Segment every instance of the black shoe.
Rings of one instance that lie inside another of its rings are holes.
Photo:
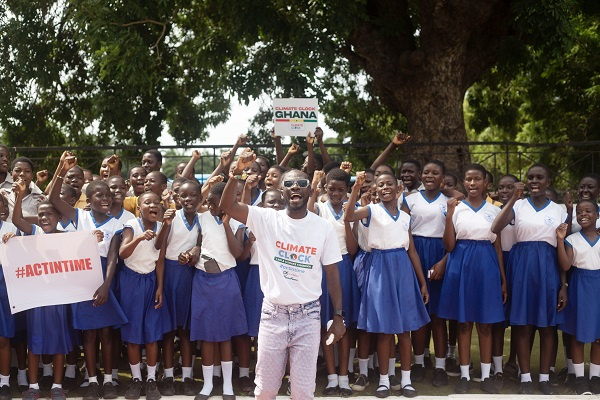
[[[575,387],[575,374],[573,373],[568,373],[565,380],[565,386],[567,386],[569,388],[574,389]]]
[[[12,399],[11,390],[9,385],[5,385],[5,386],[0,387],[0,400],[10,400]]]
[[[545,395],[558,395],[559,393],[554,387],[553,388],[549,382],[550,381],[541,381],[543,382],[539,382],[539,390]]]
[[[352,396],[353,392],[352,389],[344,388],[340,388],[340,397],[345,398]]]
[[[470,388],[470,382],[467,378],[463,377],[455,387],[455,393],[460,394],[465,394],[469,392]]]
[[[433,372],[433,378],[432,383],[434,387],[438,387],[447,386],[448,384],[448,376],[445,370],[444,370],[440,368],[436,368]]]
[[[103,399],[107,400],[112,399],[116,399],[118,396],[117,387],[113,384],[112,380],[111,382],[105,382],[102,387],[102,395]]]
[[[365,390],[365,388],[369,385],[369,381],[367,376],[360,374],[362,375],[359,375],[355,382],[352,386],[353,391],[361,392]]]
[[[96,382],[91,382],[85,390],[83,396],[83,400],[97,400],[101,397],[99,384]]]
[[[519,394],[532,395],[533,393],[533,383],[530,381],[526,382],[521,382],[519,386]]]
[[[161,394],[159,390],[158,389],[157,384],[155,380],[150,380],[146,382],[146,400],[158,400],[161,398]]]
[[[433,367],[433,363],[430,356],[425,356],[424,361],[425,368],[430,369],[434,368]]]
[[[408,398],[412,398],[417,396],[417,392],[415,388],[410,384],[406,384],[402,389],[402,396]]]
[[[451,377],[459,377],[461,374],[460,368],[457,364],[456,359],[452,358],[446,358],[446,374]]]
[[[132,379],[124,395],[125,399],[131,400],[135,400],[139,399],[141,394],[142,388],[142,384],[140,380],[138,379]]]
[[[337,397],[339,394],[339,386],[334,386],[336,387],[327,387],[323,389],[323,395],[326,396],[333,396]]]
[[[502,372],[501,372],[494,374],[494,376],[492,378],[495,384],[497,389],[497,393],[500,393],[503,387],[503,385],[504,377]]]
[[[395,375],[389,375],[390,387],[391,390],[396,391],[400,390],[402,388],[400,379]]]
[[[498,394],[499,392],[496,383],[492,378],[489,377],[482,380],[480,386],[481,384],[481,390],[484,392],[491,394]]]
[[[556,372],[552,371],[550,371],[549,375],[549,379],[550,385],[554,387],[558,387],[559,385],[559,381]]]
[[[600,394],[600,377],[595,376],[590,379],[590,388],[594,395],[595,394]]]
[[[23,394],[23,400],[38,400],[40,396],[40,390],[38,389],[28,388]]]
[[[557,375],[558,380],[564,382],[566,379],[568,372],[568,368],[566,367],[564,367]]]
[[[389,397],[390,393],[390,389],[387,386],[383,385],[379,385],[375,392],[375,396],[379,398],[385,398]]]
[[[48,376],[44,376],[39,380],[39,384],[40,390],[50,390],[52,386],[53,382],[53,377],[49,375]]]
[[[247,394],[249,394],[253,393],[254,389],[254,384],[250,377],[244,377],[246,376],[239,378],[239,387],[241,391]]]
[[[581,377],[576,377],[575,384],[575,390],[578,396],[579,395],[592,395],[592,391],[591,391],[588,379],[587,379],[583,376]]]
[[[51,400],[66,400],[66,398],[65,391],[61,388],[55,387],[57,388],[53,388],[50,390],[51,396]]]
[[[411,381],[414,382],[418,383],[423,382],[423,381],[425,377],[425,367],[419,364],[414,364],[411,368]]]
[[[193,379],[189,378],[185,378],[183,381],[183,394],[186,396],[195,396],[196,392],[194,381]]]
[[[175,389],[174,382],[174,378],[172,377],[166,377],[168,378],[163,378],[162,383],[162,387],[161,394],[165,396],[173,396],[176,394]]]

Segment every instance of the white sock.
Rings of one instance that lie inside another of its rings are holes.
[[[36,384],[29,384],[29,388],[31,389],[35,389],[39,390],[39,383],[34,383]]]
[[[567,358],[567,364],[568,374],[574,374],[573,364],[572,359]]]
[[[17,377],[18,385],[21,386],[26,386],[28,385],[26,369],[19,369],[18,372]]]
[[[362,375],[368,376],[368,369],[369,359],[360,359],[359,357],[358,361],[359,367],[359,373]]]
[[[578,377],[583,377],[584,375],[584,363],[579,363],[581,364],[573,364],[575,376]]]
[[[389,361],[388,372],[388,376],[394,375],[395,377],[395,362],[396,362],[395,358],[390,358]]]
[[[164,371],[164,378],[173,378],[174,376],[174,368],[172,367],[170,368],[165,368]]]
[[[445,370],[445,358],[441,358],[435,357],[435,369],[441,369]]]
[[[339,384],[338,379],[338,375],[336,374],[328,374],[327,376],[328,382],[326,387],[328,388],[337,387]]]
[[[112,383],[113,377],[112,379],[112,374],[104,374],[104,379],[103,384],[110,383]]]
[[[374,354],[372,354],[368,356],[368,368],[370,369],[374,369]]]
[[[141,372],[141,367],[140,363],[136,363],[138,364],[130,364],[130,368],[132,373],[132,379],[137,379],[141,381],[142,377]]]
[[[423,366],[424,366],[424,358],[425,358],[424,354],[420,354],[422,355],[416,355],[414,356],[415,360],[415,364],[417,364]]]
[[[204,382],[202,390],[201,390],[200,394],[206,395],[210,395],[212,391],[213,387],[213,374],[214,366],[212,365],[207,366],[203,365],[202,364],[203,378]]]
[[[147,377],[146,379],[147,381],[156,380],[156,374],[157,366],[159,365],[150,366],[152,365],[147,365]]]
[[[116,381],[117,379],[118,381],[118,371],[120,371],[116,368],[113,368],[112,371],[112,380]]]
[[[447,358],[455,359],[456,347],[457,346],[453,346],[449,345],[448,347]]]
[[[503,357],[501,356],[492,356],[494,367],[494,372],[495,374],[502,373],[503,371]]]
[[[349,373],[353,373],[354,371],[354,361],[356,354],[356,348],[350,348],[349,353],[348,367],[348,371]]]
[[[182,379],[191,378],[192,374],[192,367],[182,367]]]
[[[53,383],[51,389],[58,388],[62,388],[62,384],[59,384]]]
[[[388,388],[388,389],[390,388],[390,384],[389,377],[386,373],[386,375],[380,374],[379,385],[379,386],[383,386],[382,385]]]
[[[549,381],[549,374],[544,374],[540,373],[539,376],[539,382],[542,382]]]
[[[482,381],[485,379],[489,378],[490,375],[491,363],[480,363],[481,369],[481,379]]]
[[[241,367],[239,369],[239,377],[249,377],[249,368],[245,368]]]
[[[521,382],[532,382],[531,375],[531,373],[521,373]]]
[[[92,376],[94,377],[89,377],[88,379],[89,383],[98,383],[97,376]]]
[[[220,377],[222,376],[222,366],[220,365],[213,367],[213,376]]]
[[[348,375],[342,376],[341,374],[338,378],[339,385],[340,389],[351,389],[349,385],[349,379]]]
[[[411,385],[412,383],[411,384],[410,370],[408,371],[401,370],[401,387],[403,388],[407,385]]]
[[[592,363],[590,363],[589,372],[590,380],[593,376],[594,377],[600,376],[600,365]]]
[[[66,364],[66,366],[64,376],[66,378],[75,378],[76,374],[76,366],[73,364]]]
[[[233,392],[232,379],[233,361],[222,361],[221,364],[223,376],[223,395],[232,395],[235,393]]]
[[[7,386],[9,386],[9,382],[10,376],[1,375],[0,373],[0,387]]]
[[[461,379],[464,378],[465,378],[470,381],[469,368],[471,366],[467,365],[460,365],[461,375]]]
[[[43,364],[43,376],[52,376],[53,374],[52,363],[48,363],[50,364]]]

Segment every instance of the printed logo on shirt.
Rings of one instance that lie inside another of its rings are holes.
[[[408,231],[409,229],[409,223],[407,222],[403,222],[402,224],[404,228],[404,229]]]
[[[440,208],[440,210],[445,216],[447,212],[447,205],[445,204],[440,204],[439,206]]]
[[[277,256],[273,259],[277,262],[299,268],[310,269],[314,268],[311,261],[312,256],[316,256],[317,252],[317,249],[313,247],[281,242],[276,240],[276,246],[279,250]]]
[[[493,222],[495,218],[495,216],[491,213],[488,212],[484,213],[484,218],[489,222]]]
[[[547,215],[545,217],[545,224],[548,226],[554,226],[556,221],[554,218]]]

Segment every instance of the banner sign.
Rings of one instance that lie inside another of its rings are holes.
[[[275,98],[273,102],[275,134],[279,136],[307,136],[309,132],[313,133],[318,125],[318,102],[316,98]]]
[[[75,303],[92,299],[94,293],[103,283],[102,269],[96,236],[90,231],[80,232],[35,235],[11,238],[6,244],[0,244],[0,259],[7,288],[11,312],[15,313],[32,308],[43,306]]]

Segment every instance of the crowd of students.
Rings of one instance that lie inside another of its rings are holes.
[[[556,366],[558,331],[562,331],[567,370],[566,383],[579,394],[600,394],[600,308],[592,301],[600,287],[600,250],[598,224],[600,177],[590,172],[580,182],[575,206],[567,194],[562,206],[551,190],[551,172],[545,165],[535,164],[528,169],[525,184],[512,174],[500,177],[494,194],[492,173],[474,163],[460,173],[450,173],[440,160],[404,160],[397,171],[385,161],[410,137],[398,133],[369,169],[355,173],[350,163],[331,161],[319,130],[307,138],[307,154],[301,168],[308,179],[285,180],[287,165],[300,148],[293,144],[284,156],[280,137],[274,136],[277,164],[271,166],[267,157],[255,155],[242,174],[234,176],[236,151],[248,142],[242,135],[202,186],[194,177],[194,166],[201,156],[195,150],[189,162],[179,163],[172,181],[160,171],[163,157],[156,149],[144,152],[140,166],[131,167],[124,178],[118,155],[104,157],[97,176],[80,166],[70,151],[62,154],[55,173],[37,172],[29,158],[13,158],[8,148],[0,145],[0,233],[5,244],[14,236],[88,231],[96,236],[105,280],[90,300],[74,304],[40,307],[11,315],[4,277],[0,268],[0,400],[10,399],[11,341],[16,349],[19,369],[17,380],[26,400],[37,400],[43,379],[52,376],[51,395],[56,400],[66,398],[62,383],[75,378],[77,360],[82,348],[86,370],[84,400],[116,399],[121,342],[125,343],[132,379],[123,395],[132,400],[144,395],[150,400],[175,394],[175,339],[179,339],[183,394],[205,400],[213,394],[214,376],[222,376],[223,399],[234,400],[233,359],[238,359],[238,391],[252,394],[251,351],[260,328],[262,292],[254,232],[222,211],[221,202],[227,179],[237,179],[237,200],[252,206],[283,210],[286,206],[281,187],[312,187],[308,210],[332,223],[343,258],[339,265],[346,333],[335,349],[326,344],[326,328],[334,313],[323,274],[321,300],[322,352],[328,377],[324,395],[346,397],[369,387],[369,368],[379,368],[374,394],[382,398],[399,389],[406,398],[418,394],[412,383],[424,381],[426,367],[433,367],[432,385],[438,387],[449,385],[448,375],[460,377],[454,391],[464,395],[472,388],[471,337],[473,325],[477,328],[481,364],[480,387],[486,393],[500,393],[505,375],[520,380],[520,394],[533,394],[530,359],[535,331],[540,335],[539,391],[558,395]],[[193,371],[196,343],[200,343],[203,385],[199,393],[195,389]],[[506,327],[512,326],[509,357],[504,364],[504,336]],[[584,375],[584,346],[591,342],[589,378]],[[157,386],[157,364],[163,365],[162,382]],[[281,248],[282,257],[297,257],[292,250]],[[98,356],[100,348],[103,374],[99,379]],[[396,353],[400,359],[400,377],[396,376]],[[37,376],[41,356],[44,378]],[[245,149],[245,160],[253,154]],[[357,357],[358,371],[353,377]]]

